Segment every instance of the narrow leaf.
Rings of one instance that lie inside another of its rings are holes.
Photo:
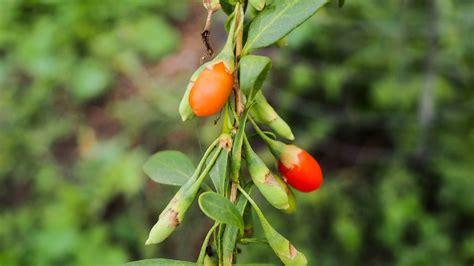
[[[272,5],[267,7],[255,18],[250,26],[246,45],[245,45],[243,54],[245,54],[256,49],[268,46],[276,42],[285,36],[309,18],[321,7],[329,0],[290,0],[280,1],[274,1]]]
[[[240,81],[241,89],[248,98],[252,99],[258,90],[259,91],[262,87],[264,82],[267,77],[272,65],[270,58],[263,56],[247,55],[242,58],[240,62]]]
[[[180,186],[182,185],[193,175],[195,168],[191,160],[186,155],[181,152],[177,151],[173,151],[162,151],[155,154],[147,160],[143,167],[144,172],[153,180],[158,183],[169,185]]]
[[[244,224],[242,217],[239,212],[233,204],[226,198],[214,192],[204,192],[199,198],[199,205],[203,212],[209,217],[217,222],[235,226],[243,231]]]
[[[236,134],[233,142],[233,146],[231,152],[231,171],[230,175],[233,182],[238,182],[239,177],[241,168],[242,150],[243,142],[245,134],[245,128],[248,116],[249,109],[246,109],[240,118],[239,123],[239,128]]]
[[[183,266],[200,265],[193,262],[182,261],[167,259],[163,259],[159,258],[157,259],[148,259],[136,261],[129,262],[124,265],[129,266],[169,266],[167,265],[176,266]]]
[[[219,156],[216,163],[210,172],[210,176],[218,194],[223,194],[225,190],[225,181],[228,171],[228,165],[229,151],[228,151],[224,149]]]

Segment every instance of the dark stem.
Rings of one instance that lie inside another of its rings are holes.
[[[210,30],[212,18],[213,10],[209,9],[208,12],[205,26],[203,32],[201,33],[201,37],[204,45],[206,49],[206,52],[202,55],[201,59],[202,63],[205,59],[213,56],[214,55],[214,51],[210,43],[211,30]]]

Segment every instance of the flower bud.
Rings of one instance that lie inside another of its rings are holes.
[[[221,9],[220,1],[218,0],[203,0],[203,4],[206,9],[213,12],[217,11]]]
[[[271,105],[267,101],[260,90],[255,96],[254,103],[250,109],[250,113],[256,122],[267,125],[277,134],[287,139],[291,140],[295,139],[291,129],[287,123],[279,116]]]
[[[286,210],[290,210],[291,208],[289,201],[289,194],[291,192],[285,183],[277,176],[273,175],[269,168],[265,164],[259,157],[252,149],[247,140],[245,143],[245,153],[247,165],[252,179],[254,183],[262,194],[267,200],[271,205],[278,209]]]

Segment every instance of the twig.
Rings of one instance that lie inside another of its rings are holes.
[[[201,37],[206,50],[202,56],[201,59],[201,63],[203,63],[205,59],[213,56],[214,55],[214,51],[210,43],[211,30],[210,30],[212,18],[212,13],[213,15],[214,10],[208,8],[208,12],[206,22],[204,29],[201,34]]]
[[[237,194],[238,183],[234,182],[232,182],[231,186],[231,190],[230,194],[229,199],[233,204],[236,200]]]
[[[235,106],[237,114],[240,117],[244,110],[244,106],[243,106],[240,87],[239,78],[239,73],[238,69],[239,69],[240,56],[242,51],[243,41],[243,27],[239,27],[239,30],[237,34],[236,45],[235,55],[236,57],[236,66],[234,74],[234,86],[235,102]],[[240,25],[243,18],[241,18],[241,13],[237,11],[236,16],[236,21],[237,25]]]

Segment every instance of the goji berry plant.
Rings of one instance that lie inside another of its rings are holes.
[[[227,40],[222,50],[213,59],[199,67],[192,76],[178,110],[183,120],[220,114],[222,127],[220,136],[209,146],[196,169],[184,154],[176,151],[161,151],[149,159],[144,167],[145,172],[158,183],[182,186],[162,212],[149,234],[146,245],[161,243],[166,240],[185,219],[186,212],[197,197],[201,211],[215,222],[205,237],[196,263],[208,265],[233,265],[236,261],[237,244],[244,245],[259,242],[265,242],[285,265],[308,265],[306,257],[288,240],[274,229],[252,197],[253,187],[275,208],[287,213],[294,212],[296,203],[291,187],[302,192],[316,191],[323,182],[322,172],[318,163],[309,153],[295,145],[285,143],[277,139],[295,140],[292,130],[267,101],[261,89],[272,65],[271,58],[250,53],[276,43],[309,18],[328,1],[324,0],[203,0],[204,7],[209,11],[202,37],[207,50],[203,59],[212,57],[214,52],[209,43],[211,18],[214,12],[223,9],[228,16],[225,27],[228,32]],[[252,137],[246,133],[247,124],[251,124],[256,133],[267,145],[276,160],[281,176],[273,173],[252,148]],[[265,240],[258,240],[252,236],[250,215],[252,208],[255,212],[265,236]],[[164,259],[155,259],[133,262],[137,264],[167,265],[182,262]],[[209,176],[212,180],[213,188],[204,182]],[[249,171],[242,171],[244,165]]]

